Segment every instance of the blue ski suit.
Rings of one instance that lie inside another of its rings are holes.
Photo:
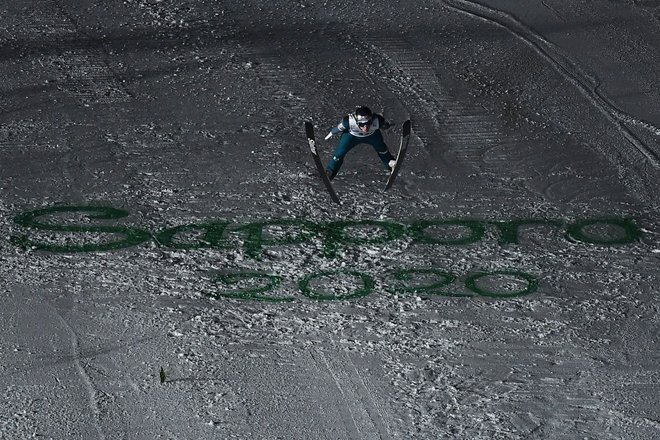
[[[381,129],[387,129],[392,125],[385,120],[383,116],[378,114],[373,114],[370,127],[366,133],[359,128],[354,115],[345,116],[337,126],[332,128],[331,133],[336,134],[341,133],[341,137],[337,148],[332,159],[331,159],[326,168],[331,179],[337,174],[343,163],[346,154],[356,146],[363,143],[371,145],[378,154],[386,169],[389,169],[389,162],[394,159],[383,139]]]

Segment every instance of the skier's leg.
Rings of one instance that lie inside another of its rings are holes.
[[[326,167],[326,169],[329,173],[329,178],[334,178],[343,164],[344,158],[349,151],[359,143],[356,138],[348,133],[344,133],[341,137],[337,149],[336,149],[333,157],[330,161]]]
[[[387,146],[384,141],[381,131],[377,131],[368,137],[366,141],[371,145],[378,154],[385,167],[386,171],[390,169],[389,165],[390,161],[395,160],[395,159],[389,151]]]

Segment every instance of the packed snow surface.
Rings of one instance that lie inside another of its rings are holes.
[[[658,301],[660,239],[660,0],[419,0],[365,1],[277,0],[21,0],[0,3],[0,439],[632,439],[660,439],[660,309]],[[396,124],[384,137],[395,154],[403,121],[413,120],[409,151],[393,189],[382,192],[387,176],[370,146],[353,149],[333,183],[342,204],[332,202],[315,169],[302,125],[313,122],[321,156],[328,161],[338,139],[323,140],[327,132],[358,105],[366,105]]]

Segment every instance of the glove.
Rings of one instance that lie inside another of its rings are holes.
[[[331,139],[330,138],[334,135],[332,134],[334,133],[330,132],[325,136],[325,140]]]

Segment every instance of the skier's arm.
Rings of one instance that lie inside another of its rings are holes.
[[[325,138],[326,140],[331,138],[333,135],[342,133],[348,131],[349,127],[348,124],[348,120],[349,119],[345,118],[337,126],[332,128]]]
[[[387,130],[395,125],[394,121],[388,121],[381,115],[376,115],[379,121],[379,125],[382,129]]]

